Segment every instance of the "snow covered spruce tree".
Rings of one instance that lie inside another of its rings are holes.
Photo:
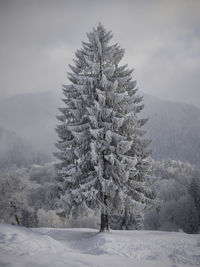
[[[124,50],[120,48],[118,44],[109,45],[113,34],[100,24],[88,34],[88,42],[82,42],[82,48],[75,53],[74,66],[70,66],[72,72],[67,74],[71,84],[63,86],[65,108],[60,108],[61,114],[58,118],[61,122],[57,129],[59,140],[56,145],[60,152],[54,153],[61,161],[57,166],[58,176],[62,186],[62,199],[65,203],[66,212],[75,216],[91,209],[101,211],[101,231],[109,230],[109,223],[108,219],[110,214],[123,214],[127,216],[133,211],[134,207],[145,204],[151,199],[147,184],[148,171],[149,167],[147,146],[150,142],[141,138],[144,133],[140,128],[145,124],[146,119],[138,119],[138,113],[143,109],[142,97],[136,95],[137,90],[135,81],[132,81],[132,70],[127,69],[127,65],[118,66],[124,54]]]

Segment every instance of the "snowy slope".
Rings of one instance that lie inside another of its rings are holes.
[[[46,228],[34,229],[30,229],[7,225],[0,224],[0,266],[27,267],[81,267],[88,266],[101,267],[106,266],[127,267],[131,266],[138,267],[165,267],[200,266],[200,235],[190,235],[182,233],[161,232],[149,231],[112,231],[109,233],[99,234],[97,230],[89,229],[50,229]]]

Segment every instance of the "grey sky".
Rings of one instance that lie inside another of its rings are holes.
[[[74,0],[70,1],[36,0],[0,0],[0,98],[8,97],[15,94],[53,90],[61,92],[61,83],[67,83],[66,72],[68,68],[68,64],[72,62],[75,50],[81,47],[81,41],[86,40],[85,33],[89,31],[101,21],[103,25],[114,33],[114,41],[118,42],[126,50],[123,62],[128,64],[135,69],[135,77],[142,92],[168,99],[190,103],[200,106],[200,0],[186,0],[130,1],[126,0],[120,1]]]

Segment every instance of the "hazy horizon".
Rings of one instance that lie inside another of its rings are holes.
[[[58,107],[59,109],[60,105],[64,105],[62,100],[63,94],[62,90],[62,86],[60,86],[60,90],[54,91],[56,90],[49,90],[37,92],[22,92],[17,94],[9,95],[11,96],[6,96],[3,98],[1,99],[0,97],[0,103],[2,100],[2,102],[12,99],[10,98],[14,98],[18,97],[20,98],[23,96],[28,95],[45,94],[52,94],[57,95],[57,99],[55,99],[55,102],[58,102]],[[162,101],[165,101],[175,103],[190,105],[196,108],[200,109],[200,106],[194,103],[188,103],[183,101],[170,99],[165,99],[165,98],[161,96],[157,96],[149,93],[144,93],[139,87],[139,91],[136,93],[143,96],[145,100],[146,95],[147,96],[152,97]],[[146,108],[146,105],[145,106]]]

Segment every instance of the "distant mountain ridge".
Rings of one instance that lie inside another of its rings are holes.
[[[153,158],[158,160],[163,159],[172,159],[176,160],[187,161],[191,163],[200,165],[200,109],[191,105],[177,102],[167,101],[148,95],[144,95],[144,101],[145,107],[140,116],[149,118],[149,120],[145,126],[147,133],[145,138],[152,138]],[[13,131],[20,137],[26,139],[34,148],[50,155],[56,150],[54,144],[57,139],[55,128],[59,123],[55,116],[59,114],[58,107],[65,105],[61,102],[60,92],[46,92],[44,93],[24,94],[11,97],[0,101],[0,127]]]
[[[142,115],[149,118],[149,120],[146,125],[147,132],[146,136],[152,139],[153,156],[155,160],[166,159],[171,159],[190,162],[191,164],[195,164],[200,165],[200,109],[192,105],[183,103],[163,100],[149,95],[144,95],[144,102],[145,106]]]

